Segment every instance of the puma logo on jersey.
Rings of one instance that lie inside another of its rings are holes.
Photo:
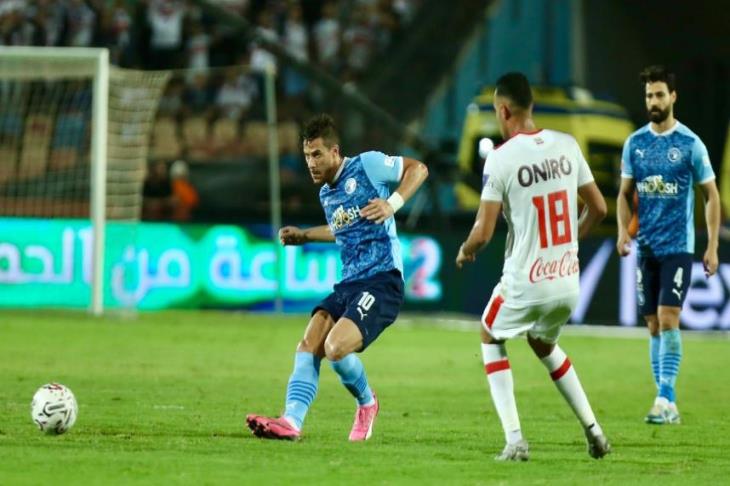
[[[639,149],[635,149],[635,154],[641,158],[644,158],[644,154],[645,150]]]

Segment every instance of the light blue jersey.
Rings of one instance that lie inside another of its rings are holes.
[[[393,216],[380,225],[360,216],[360,211],[374,198],[387,199],[390,194],[389,184],[394,184],[400,181],[403,170],[403,158],[398,156],[387,156],[383,153],[370,151],[351,158],[345,158],[334,182],[323,186],[320,191],[320,199],[328,223],[340,249],[343,266],[343,281],[361,280],[380,272],[396,269],[403,273],[403,264],[400,246]]]
[[[638,214],[639,228],[637,239],[639,254],[647,256],[660,256],[682,253],[694,253],[694,185],[707,182],[715,178],[706,147],[697,135],[684,125],[677,121],[673,128],[661,134],[654,132],[649,124],[634,132],[624,144],[622,159],[622,178],[634,178],[639,200]]]

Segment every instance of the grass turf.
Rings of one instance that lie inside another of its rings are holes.
[[[246,413],[278,414],[281,410],[295,345],[306,325],[306,317],[188,311],[142,314],[135,319],[95,319],[78,314],[4,312],[0,332],[0,484],[195,484],[294,483],[551,484],[596,482],[607,484],[723,482],[730,468],[730,427],[726,405],[730,403],[728,339],[684,336],[684,358],[678,382],[679,405],[684,423],[679,426],[647,426],[642,421],[653,399],[653,384],[648,366],[648,340],[567,335],[560,340],[582,380],[599,420],[614,446],[614,453],[599,462],[587,456],[581,428],[523,339],[508,344],[523,430],[532,450],[529,463],[497,464],[491,458],[503,447],[503,435],[486,386],[477,334],[428,326],[393,325],[362,357],[371,382],[382,403],[372,440],[354,444],[347,442],[355,404],[329,367],[323,364],[318,396],[308,416],[302,442],[269,442],[254,438],[243,424]],[[69,433],[56,437],[41,435],[30,420],[29,402],[37,386],[50,381],[62,382],[74,391],[80,406],[79,420]],[[405,318],[401,322],[427,323],[426,318]]]

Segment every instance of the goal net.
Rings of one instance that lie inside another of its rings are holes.
[[[168,72],[146,72],[120,69],[109,66],[106,49],[3,47],[0,51],[0,218],[86,219],[91,221],[91,232],[86,231],[90,256],[84,264],[84,284],[89,285],[89,308],[98,315],[103,311],[105,225],[107,220],[127,220],[132,225],[139,220],[142,201],[142,185],[145,177],[150,131],[162,90],[169,76]],[[0,281],[9,284],[27,284],[51,278],[54,271],[64,273],[37,244],[26,247],[23,253],[0,240]],[[23,273],[14,259],[23,259],[42,268]],[[37,255],[27,253],[32,246]],[[127,235],[132,241],[134,229]],[[43,225],[37,225],[38,231],[43,232]]]

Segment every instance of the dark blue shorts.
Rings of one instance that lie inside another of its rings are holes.
[[[336,322],[342,317],[350,319],[358,326],[363,338],[363,346],[359,351],[366,349],[397,317],[404,298],[404,285],[401,274],[397,269],[385,272],[380,272],[366,279],[339,283],[334,286],[333,293],[320,302],[312,311],[312,315],[321,309],[327,311]]]
[[[693,255],[688,252],[658,257],[648,256],[639,256],[637,274],[637,299],[641,315],[645,316],[656,314],[658,305],[667,306],[682,307],[691,280],[692,260]]]

